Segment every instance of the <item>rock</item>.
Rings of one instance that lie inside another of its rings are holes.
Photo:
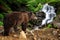
[[[23,40],[27,40],[26,33],[25,35],[24,31],[21,31],[20,34],[19,39]]]

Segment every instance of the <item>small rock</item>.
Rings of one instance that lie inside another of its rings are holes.
[[[53,31],[53,35],[57,35],[57,31]]]

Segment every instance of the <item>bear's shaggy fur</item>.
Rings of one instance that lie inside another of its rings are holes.
[[[13,27],[15,31],[17,31],[17,27],[18,25],[22,25],[22,29],[25,33],[26,31],[26,29],[28,21],[32,20],[31,19],[35,20],[33,19],[37,19],[37,18],[34,13],[30,12],[27,12],[24,11],[20,12],[13,12],[5,16],[3,21],[4,25],[4,34],[5,36],[9,35],[9,33],[12,27]]]

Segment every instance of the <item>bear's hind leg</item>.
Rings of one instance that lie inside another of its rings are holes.
[[[4,25],[4,30],[3,35],[5,36],[9,36],[9,32],[11,27]]]
[[[10,28],[6,27],[5,29],[4,27],[4,34],[2,35],[6,36],[10,36],[9,35]]]

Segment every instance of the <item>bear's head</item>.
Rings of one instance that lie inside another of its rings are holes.
[[[37,20],[38,19],[36,15],[34,13],[30,12],[29,15],[30,19],[33,20]]]

